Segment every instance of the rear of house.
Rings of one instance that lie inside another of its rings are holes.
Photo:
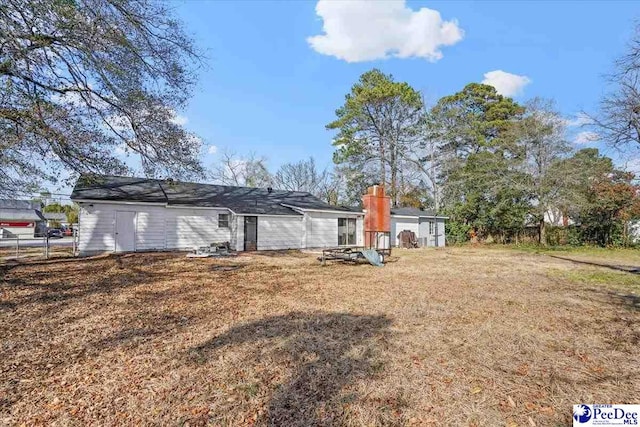
[[[78,248],[81,256],[104,252],[118,252],[164,250],[185,250],[218,242],[228,242],[235,251],[320,248],[363,244],[363,210],[329,205],[308,193],[243,187],[224,186],[138,178],[99,176],[81,176],[70,198],[80,205]]]

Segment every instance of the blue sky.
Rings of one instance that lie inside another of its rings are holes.
[[[200,48],[206,52],[208,67],[201,73],[199,83],[189,107],[180,113],[187,128],[200,136],[208,146],[203,151],[204,166],[212,166],[219,158],[221,150],[229,150],[241,155],[253,153],[267,158],[270,169],[274,170],[281,164],[313,156],[321,167],[331,166],[332,133],[325,129],[353,84],[363,72],[376,67],[423,92],[429,102],[462,89],[467,83],[484,81],[486,73],[509,95],[522,102],[536,96],[555,99],[559,111],[576,125],[580,111],[594,112],[605,88],[603,75],[612,69],[612,63],[623,51],[632,33],[635,19],[640,19],[640,5],[633,2],[521,2],[405,1],[358,3],[321,0],[289,2],[251,1],[187,1],[174,3],[175,9]],[[623,164],[630,159],[630,165],[640,169],[640,160],[619,155],[596,141],[587,141],[587,129],[570,125],[568,137],[579,142],[576,147],[597,146]],[[320,35],[313,47],[308,39]]]

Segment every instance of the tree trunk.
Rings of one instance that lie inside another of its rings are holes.
[[[385,154],[385,147],[383,138],[381,138],[380,141],[379,145],[380,167],[381,168],[380,173],[380,185],[387,187],[386,186],[386,175]]]
[[[542,218],[539,223],[539,244],[543,246],[547,246],[546,237],[546,225],[544,219],[545,218]]]
[[[390,149],[390,166],[391,180],[390,187],[392,203],[395,208],[398,203],[398,196],[397,167],[397,160],[396,151],[394,145]]]

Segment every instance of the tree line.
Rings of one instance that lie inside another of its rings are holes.
[[[440,99],[428,109],[421,95],[406,82],[396,82],[393,77],[375,69],[363,74],[345,98],[345,103],[336,112],[336,120],[326,125],[328,130],[336,130],[333,170],[319,170],[312,159],[283,165],[274,175],[269,173],[265,159],[253,156],[242,159],[225,153],[214,174],[214,179],[225,184],[239,185],[272,186],[288,190],[311,192],[331,203],[357,205],[369,185],[382,184],[388,189],[393,205],[429,208],[450,218],[447,224],[447,234],[450,241],[459,242],[475,239],[491,239],[506,243],[534,237],[542,245],[555,238],[557,243],[595,243],[603,245],[628,242],[628,222],[640,217],[640,201],[633,174],[616,168],[612,159],[603,155],[595,147],[575,151],[566,137],[567,120],[555,110],[552,101],[535,98],[521,105],[512,99],[498,94],[493,86],[471,83],[458,92]],[[547,236],[548,223],[567,226],[567,234],[561,238]]]

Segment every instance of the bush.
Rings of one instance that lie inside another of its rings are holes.
[[[470,236],[471,226],[460,222],[454,221],[446,221],[445,224],[445,230],[446,240],[448,244],[458,244],[466,242],[470,240]]]

